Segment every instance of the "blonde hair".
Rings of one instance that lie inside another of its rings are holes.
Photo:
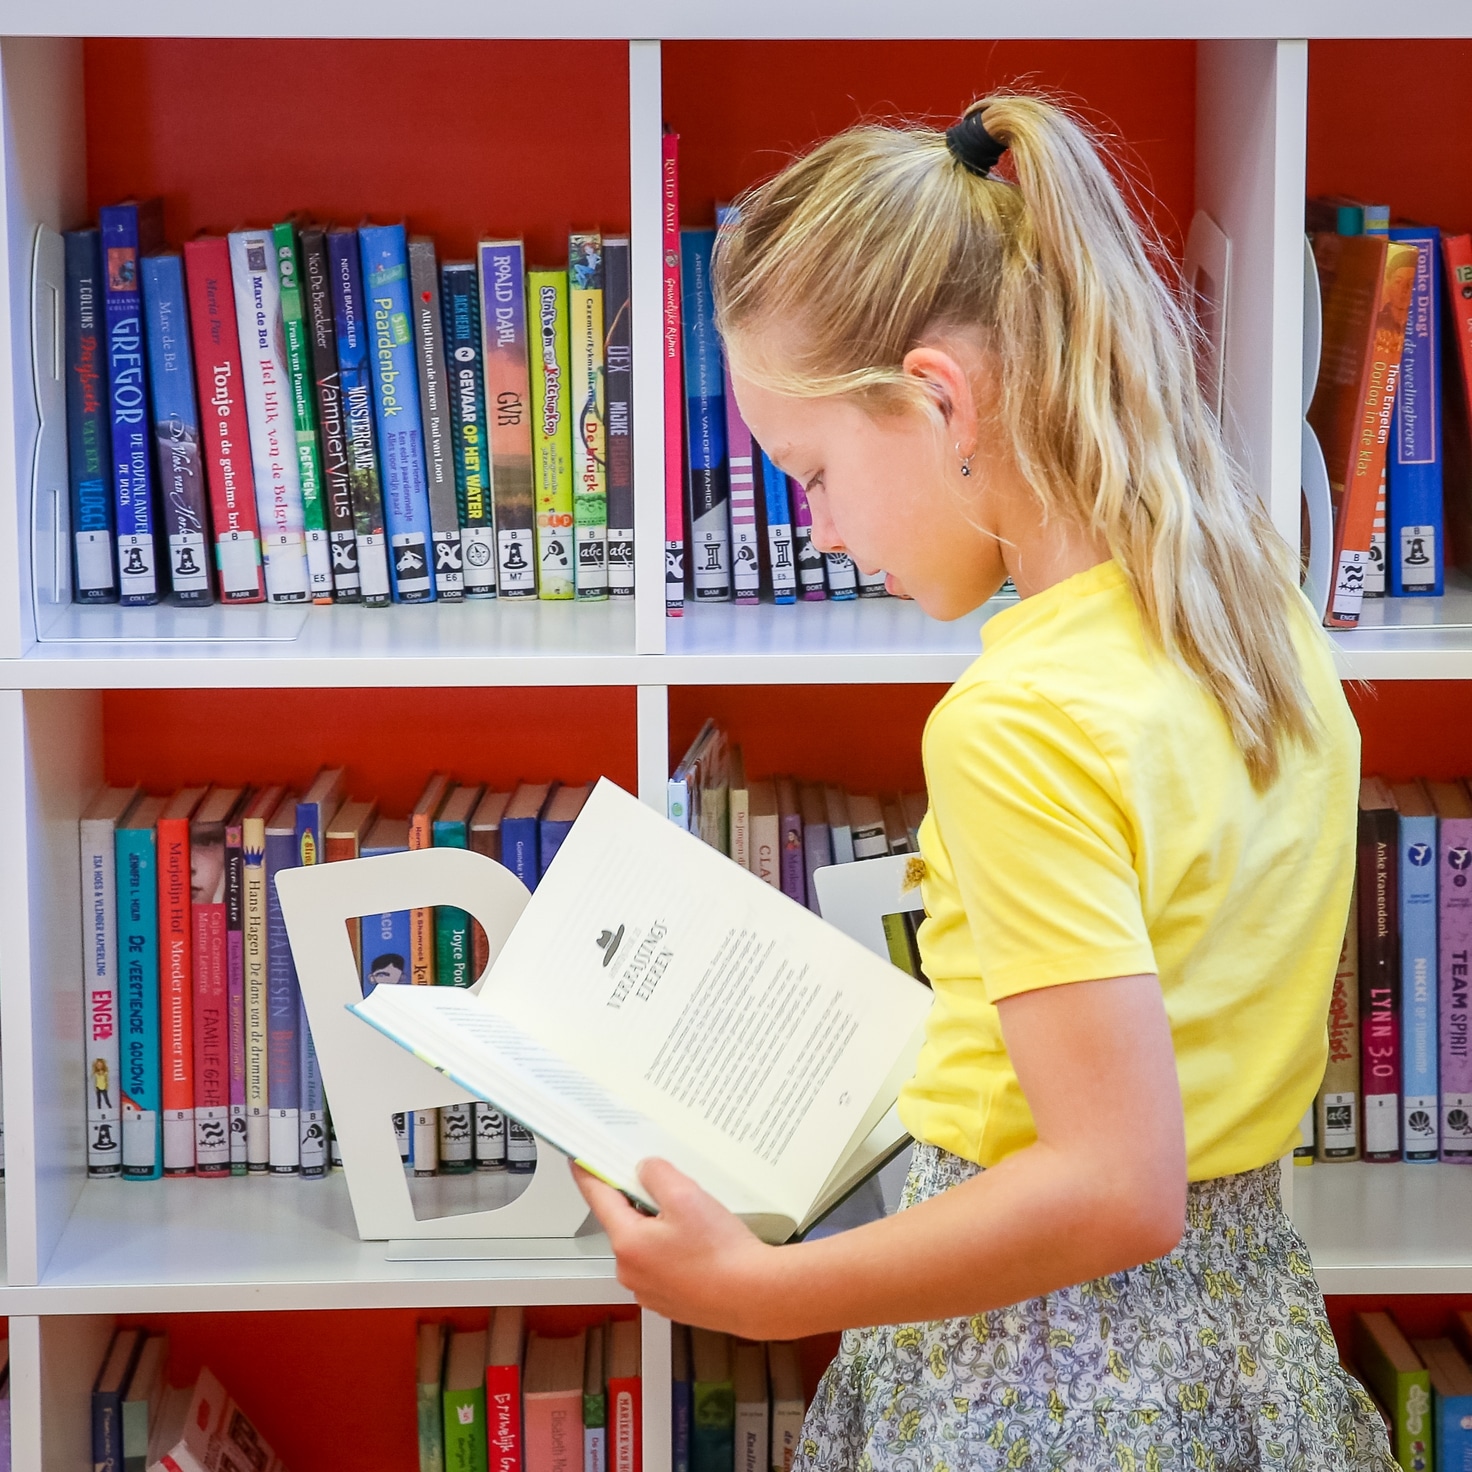
[[[1032,95],[996,94],[972,105],[987,132],[1006,146],[1016,184],[971,173],[952,155],[943,133],[919,127],[860,126],[828,140],[740,199],[737,217],[718,237],[714,281],[719,326],[745,374],[779,392],[804,396],[855,395],[882,411],[909,405],[940,413],[902,361],[928,335],[961,325],[979,329],[998,369],[997,417],[1044,517],[1058,512],[1099,533],[1126,577],[1150,637],[1215,696],[1257,789],[1272,785],[1286,739],[1313,746],[1318,728],[1289,630],[1297,609],[1295,559],[1229,457],[1196,382],[1191,320],[1154,265],[1147,243],[1083,127],[1058,105]],[[781,323],[782,362],[771,362],[771,333],[757,341],[762,328]]]

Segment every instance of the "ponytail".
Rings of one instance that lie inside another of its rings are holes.
[[[1044,517],[1058,513],[1098,532],[1122,568],[1150,638],[1212,692],[1259,791],[1274,782],[1285,739],[1312,746],[1318,732],[1290,633],[1298,602],[1295,560],[1225,450],[1196,382],[1192,323],[1154,266],[1144,238],[1086,132],[1064,110],[1038,97],[999,93],[967,109],[1005,152],[1015,184],[966,165],[935,130],[865,126],[830,139],[741,200],[737,222],[719,237],[714,277],[719,325],[748,376],[788,395],[858,395],[876,412],[908,406],[935,414],[935,405],[901,366],[909,350],[945,325],[979,328],[999,369],[998,420]],[[781,340],[798,344],[778,365],[757,351],[761,329],[773,323],[801,324]]]

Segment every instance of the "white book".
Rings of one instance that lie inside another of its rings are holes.
[[[864,860],[889,854],[890,850],[883,811],[877,799],[869,795],[849,793],[848,798],[848,812],[855,860]]]
[[[290,380],[287,369],[279,284],[273,237],[269,230],[231,232],[228,239],[259,527],[268,594],[272,601],[307,601],[310,596],[303,507]]]
[[[853,863],[855,856],[852,830],[850,822],[847,796],[842,788],[834,785],[828,785],[825,790],[828,828],[833,864]]]
[[[434,1108],[413,1111],[411,1153],[414,1175],[420,1177],[432,1177],[438,1173],[439,1111]]]
[[[605,780],[598,784],[476,993],[445,987],[380,987],[349,1010],[478,1097],[497,1106],[650,1210],[655,1207],[638,1180],[638,1163],[655,1154],[673,1161],[768,1241],[783,1241],[815,1220],[907,1139],[894,1108],[899,1089],[913,1071],[931,998],[926,988]],[[352,862],[282,871],[277,885],[300,973],[336,972],[345,962],[338,932],[313,918],[354,891]],[[466,851],[430,848],[414,856],[424,875],[466,876],[469,866],[491,862]]]
[[[732,1352],[735,1405],[734,1472],[768,1472],[771,1457],[767,1362],[765,1344],[739,1341],[734,1341]]]
[[[120,1060],[116,893],[116,827],[137,798],[137,786],[127,788],[109,787],[99,792],[80,820],[84,1001],[85,1075],[88,1175],[102,1177],[121,1175]]]
[[[183,1423],[176,1421],[178,1401],[172,1394],[165,1404],[163,1432],[157,1445],[157,1457],[150,1448],[149,1472],[220,1472],[237,1466],[250,1468],[254,1472],[284,1472],[283,1465],[247,1417],[207,1368],[201,1370],[192,1392],[185,1392]]]
[[[790,1341],[774,1341],[767,1344],[771,1397],[771,1472],[790,1472],[799,1442],[806,1410],[798,1344]]]
[[[732,745],[728,757],[728,817],[730,844],[730,857],[744,868],[752,869],[750,846],[750,802],[742,752],[738,745]]]

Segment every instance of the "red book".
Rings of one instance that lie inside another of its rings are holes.
[[[583,1393],[586,1332],[581,1331],[571,1336],[551,1338],[533,1332],[528,1337],[523,1388],[524,1440],[524,1472],[581,1472],[583,1460]]]
[[[684,461],[682,432],[684,405],[682,358],[679,214],[678,201],[678,135],[666,129],[662,138],[663,335],[666,535],[666,615],[679,618],[683,613],[684,591]]]
[[[609,1333],[607,1394],[608,1472],[642,1472],[642,1392],[640,1350],[640,1320],[614,1320]]]
[[[190,820],[208,790],[204,787],[181,788],[166,804],[156,826],[158,878],[159,978],[164,1168],[164,1176],[192,1175],[195,1169]]]
[[[226,890],[226,828],[243,795],[240,788],[213,788],[200,803],[189,826],[190,891],[192,923],[194,1114],[194,1166],[197,1175],[215,1177],[230,1175],[230,1001]]]
[[[227,240],[204,235],[184,245],[200,418],[202,452],[210,500],[220,598],[226,602],[263,602],[265,590],[246,409],[241,386],[241,359]]]
[[[523,1430],[521,1409],[523,1310],[518,1306],[497,1308],[494,1312],[488,1342],[486,1377],[486,1400],[488,1459],[488,1472],[523,1472]]]

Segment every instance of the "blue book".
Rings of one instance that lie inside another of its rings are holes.
[[[681,307],[688,436],[688,492],[691,534],[689,554],[695,601],[729,601],[731,596],[731,567],[729,503],[722,352],[715,327],[711,272],[711,258],[716,232],[712,230],[681,230]]]
[[[411,314],[406,234],[403,225],[364,226],[359,231],[369,350],[394,595],[396,601],[417,602],[435,599],[435,584],[431,556],[431,524],[418,379]]]
[[[1393,596],[1439,596],[1443,593],[1444,543],[1440,344],[1441,280],[1441,236],[1436,227],[1398,226],[1390,229],[1390,239],[1416,246],[1418,254],[1386,459],[1386,482],[1390,591]]]
[[[91,1398],[92,1426],[92,1465],[95,1472],[124,1472],[123,1431],[123,1403],[145,1336],[142,1329],[129,1328],[116,1331],[93,1386]]]
[[[64,238],[65,266],[66,391],[73,600],[82,603],[116,603],[118,595],[114,553],[115,521],[113,508],[112,435],[104,351],[105,334],[100,236],[96,228],[67,232]]]
[[[209,573],[207,492],[200,446],[200,432],[182,256],[175,252],[145,256],[141,264],[149,375],[163,526],[173,601],[182,605],[207,605],[214,602]]]
[[[114,833],[117,860],[116,893],[121,993],[121,1048],[122,1176],[131,1180],[152,1180],[162,1177],[161,1061],[156,823],[168,799],[162,797],[143,797]]]
[[[140,273],[140,258],[156,248],[162,237],[162,201],[154,200],[102,207],[99,215],[104,277],[104,299],[112,441],[113,491],[121,604],[139,606],[158,603],[162,590],[156,559],[153,474],[147,388],[147,361]]]
[[[1427,1369],[1433,1400],[1433,1456],[1430,1463],[1439,1472],[1472,1472],[1472,1370],[1451,1339],[1442,1338],[1428,1340],[1418,1339],[1411,1341],[1411,1347]],[[1453,1331],[1466,1343],[1459,1324]]]
[[[693,1387],[690,1334],[689,1328],[680,1324],[672,1324],[671,1442],[671,1472],[691,1472],[691,1442],[693,1423]]]
[[[390,601],[390,583],[381,476],[374,422],[374,391],[370,366],[357,232],[350,230],[332,230],[327,238],[346,455],[358,557],[362,601],[371,606],[384,606]]]
[[[410,911],[405,910],[362,917],[361,928],[362,988],[365,997],[378,985],[408,984],[411,947]],[[360,849],[363,858],[408,851],[408,824],[406,820],[382,818],[375,824]]]
[[[539,872],[544,875],[571,830],[592,789],[592,783],[573,786],[559,785],[545,804],[540,821],[539,844]]]
[[[1398,891],[1399,895],[1402,1055],[1402,1155],[1406,1161],[1436,1161],[1439,1149],[1438,932],[1437,875],[1438,833],[1434,807],[1424,785],[1416,781],[1394,784],[1393,792],[1399,815]]]
[[[759,457],[764,510],[766,523],[769,572],[773,599],[778,605],[796,602],[797,582],[790,504],[787,488],[787,478],[763,450]]]
[[[300,991],[275,881],[275,874],[297,865],[295,796],[288,794],[266,822],[264,859],[266,899],[267,970],[267,1074],[269,1121],[269,1166],[271,1175],[298,1175],[300,1164],[300,1105],[301,1091],[299,1027]]]
[[[528,890],[535,890],[541,872],[540,855],[540,817],[556,787],[553,783],[534,784],[520,783],[514,791],[501,819],[501,862],[525,884]]]

